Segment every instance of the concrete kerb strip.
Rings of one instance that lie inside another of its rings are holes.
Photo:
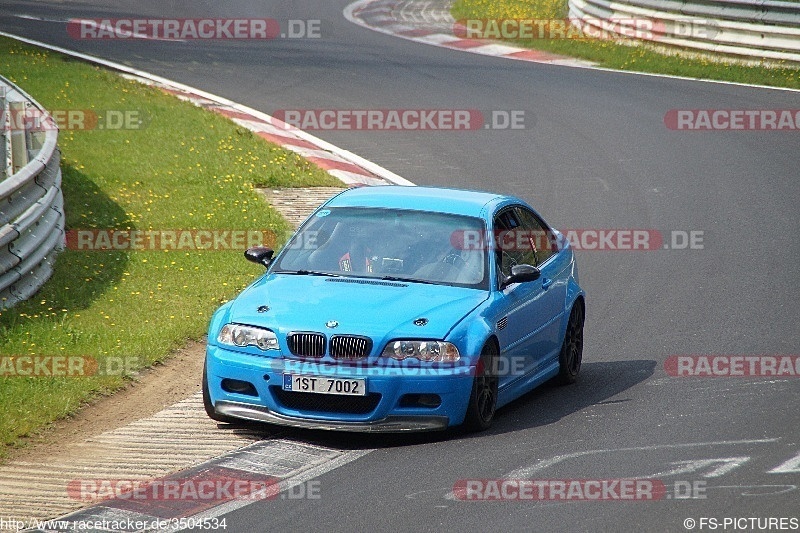
[[[80,454],[80,458],[67,462],[56,453],[46,462],[10,461],[0,467],[0,518],[24,521],[59,516],[90,504],[74,497],[69,490],[70,485],[86,480],[148,480],[190,467],[195,464],[251,444],[264,437],[266,432],[257,428],[238,429],[233,431],[217,430],[217,424],[208,418],[203,408],[200,394],[198,393],[164,409],[154,415],[86,439],[65,449],[65,453]],[[208,435],[203,439],[198,439],[197,435]]]
[[[212,524],[214,519],[250,504],[273,505],[286,498],[286,492],[299,485],[305,484],[327,472],[361,458],[373,450],[337,450],[312,444],[280,438],[276,435],[271,439],[253,443],[160,479],[164,483],[171,482],[185,488],[216,482],[223,488],[228,481],[244,482],[245,487],[242,493],[206,501],[200,496],[179,501],[157,497],[158,489],[145,491],[144,498],[129,497],[107,500],[55,520],[35,531],[72,531],[86,524],[104,521],[108,524],[103,531],[114,531],[113,523],[139,522],[145,526],[133,531],[152,531],[160,533],[190,529],[211,529],[201,524]],[[301,497],[313,499],[322,497],[325,488],[318,485],[303,489]],[[246,486],[253,481],[262,489],[268,485],[263,497],[252,497]],[[225,524],[225,528],[213,528],[223,530],[229,526],[236,530],[235,524]],[[120,528],[119,531],[132,532],[127,528]]]

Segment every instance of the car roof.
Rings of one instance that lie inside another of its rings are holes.
[[[327,203],[325,207],[374,207],[417,210],[480,217],[485,216],[484,207],[491,203],[497,204],[509,201],[524,203],[515,198],[494,193],[456,189],[432,187],[406,186],[376,186],[352,188],[334,197]]]

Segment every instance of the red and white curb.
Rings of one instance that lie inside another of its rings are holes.
[[[2,36],[94,63],[122,73],[124,76],[159,88],[202,107],[226,116],[241,126],[251,130],[257,135],[286,149],[297,153],[325,170],[348,186],[383,185],[400,185],[413,186],[412,182],[362,157],[334,145],[262,112],[205,91],[111,61],[5,32],[0,32]]]
[[[396,184],[411,185],[411,183],[394,176],[390,179],[379,175],[347,159],[335,151],[324,148],[319,141],[297,128],[271,116],[252,110],[248,110],[240,105],[226,102],[220,98],[209,98],[196,89],[178,88],[174,84],[159,82],[135,75],[124,76],[159,88],[183,100],[188,101],[198,106],[222,115],[268,141],[298,154],[327,172],[349,186],[370,186]]]
[[[452,34],[455,22],[446,7],[432,8],[433,2],[413,0],[359,0],[345,7],[343,14],[349,21],[372,30],[421,43],[488,56],[539,63],[569,66],[593,66],[592,62],[557,55],[545,52],[498,43],[488,42],[484,39],[465,39]],[[450,5],[445,2],[443,6]]]

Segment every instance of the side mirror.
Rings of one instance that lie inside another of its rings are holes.
[[[270,265],[274,252],[272,249],[258,246],[247,249],[244,253],[245,258],[249,261],[260,264],[266,267]]]
[[[502,289],[514,283],[521,283],[534,281],[540,278],[541,273],[538,268],[527,264],[520,265],[514,265],[511,270],[511,275],[505,278],[500,288]]]

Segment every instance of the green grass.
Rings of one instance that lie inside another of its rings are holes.
[[[255,229],[272,231],[278,244],[287,238],[288,224],[257,195],[253,186],[318,186],[341,185],[337,180],[292,153],[268,143],[226,119],[153,89],[79,61],[0,38],[0,71],[49,109],[137,110],[149,119],[143,130],[61,131],[60,138],[67,229]],[[243,260],[242,251],[66,251],[58,256],[54,276],[34,298],[0,313],[0,357],[74,355],[98,358],[135,356],[143,367],[164,359],[172,350],[203,335],[212,311],[260,274],[264,269]],[[93,398],[123,386],[126,376],[100,377],[0,377],[0,457],[57,418],[67,416]]]
[[[700,57],[690,51],[684,52],[673,49],[678,55],[666,55],[655,50],[650,46],[626,46],[605,40],[529,39],[509,41],[520,46],[593,61],[606,68],[683,76],[687,77],[794,88],[800,88],[800,67],[791,64],[768,67],[762,66],[748,66],[730,61],[718,61]],[[565,19],[568,13],[568,0],[456,0],[450,12],[457,21],[469,19]]]

